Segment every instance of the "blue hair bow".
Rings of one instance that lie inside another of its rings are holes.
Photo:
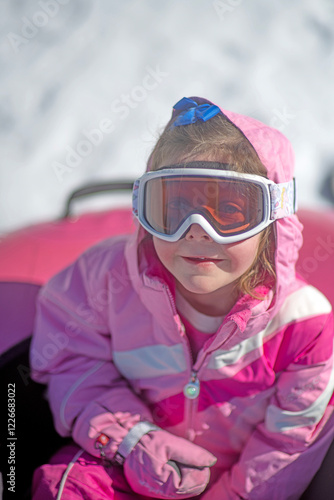
[[[173,110],[177,111],[181,110],[181,113],[177,117],[173,123],[171,127],[188,125],[194,123],[199,120],[206,121],[218,114],[220,110],[218,106],[211,104],[197,104],[194,100],[184,97],[174,105]]]

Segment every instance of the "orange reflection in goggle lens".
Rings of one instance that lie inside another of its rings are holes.
[[[238,234],[251,229],[261,222],[263,211],[263,197],[261,187],[254,183],[248,181],[225,178],[219,178],[215,179],[202,177],[187,178],[183,177],[171,178],[153,178],[147,183],[146,190],[145,216],[147,221],[153,229],[164,234],[173,234],[192,213],[198,213],[203,215],[219,234]]]

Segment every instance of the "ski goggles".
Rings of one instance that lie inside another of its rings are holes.
[[[257,234],[277,219],[292,215],[296,210],[295,180],[278,184],[261,176],[241,173],[227,170],[204,168],[192,168],[193,163],[188,163],[186,168],[179,165],[165,167],[156,171],[147,172],[134,183],[133,192],[133,212],[143,227],[151,234],[165,241],[175,242],[184,236],[192,224],[199,224],[208,235],[215,241],[222,244],[233,243],[243,240]],[[224,164],[219,164],[221,168],[230,166]]]

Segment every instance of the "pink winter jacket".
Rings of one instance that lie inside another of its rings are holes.
[[[298,499],[317,470],[333,437],[334,374],[333,363],[333,324],[330,304],[320,292],[295,276],[295,265],[302,240],[300,223],[295,215],[276,221],[276,289],[268,292],[263,301],[242,296],[225,319],[215,335],[208,340],[193,363],[185,331],[175,306],[173,286],[161,270],[148,235],[140,228],[135,235],[112,238],[92,247],[72,265],[53,278],[43,289],[39,298],[37,321],[31,351],[32,376],[35,380],[48,385],[48,396],[57,430],[63,436],[71,435],[76,442],[91,454],[99,456],[94,444],[99,433],[105,432],[117,446],[124,436],[115,430],[113,415],[117,415],[128,429],[140,420],[148,420],[211,451],[219,459],[211,471],[211,483],[202,498],[213,500],[238,499],[275,500]],[[281,133],[253,119],[225,111],[226,116],[240,128],[253,145],[267,169],[269,178],[277,182],[291,180],[293,168],[293,153],[289,142]],[[199,386],[199,397],[188,400],[183,389],[191,379]]]

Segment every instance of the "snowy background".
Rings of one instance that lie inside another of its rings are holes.
[[[334,101],[333,97],[334,65],[333,57],[334,7],[332,0],[133,0],[0,0],[0,144],[1,152],[0,175],[0,233],[33,223],[57,217],[62,213],[65,201],[71,191],[87,183],[120,179],[132,179],[143,172],[146,159],[161,128],[169,118],[172,105],[183,96],[198,95],[206,97],[231,110],[250,115],[282,130],[294,144],[300,205],[319,208],[328,206],[319,193],[321,184],[334,163],[333,136]]]

